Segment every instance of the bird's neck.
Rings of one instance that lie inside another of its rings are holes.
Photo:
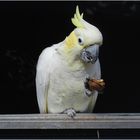
[[[80,57],[80,53],[77,53],[76,51],[68,49],[67,48],[66,44],[63,42],[59,48],[58,51],[61,56],[61,57],[67,64],[69,66],[74,69],[79,69],[84,67],[84,64]]]

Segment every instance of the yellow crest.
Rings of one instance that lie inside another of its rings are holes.
[[[74,14],[74,18],[71,19],[73,24],[77,27],[80,28],[84,28],[84,24],[83,26],[82,21],[81,19],[83,19],[83,12],[80,16],[79,8],[80,7],[76,6],[76,13]]]

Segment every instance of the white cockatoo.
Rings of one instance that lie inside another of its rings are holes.
[[[96,88],[104,84],[102,79],[101,81],[101,74],[100,65],[98,57],[99,50],[99,46],[101,46],[103,42],[103,38],[101,33],[98,28],[90,24],[83,19],[83,14],[80,15],[79,9],[77,5],[76,9],[76,13],[74,14],[74,18],[72,18],[72,22],[76,27],[70,34],[70,35],[61,42],[50,47],[44,49],[39,57],[37,65],[36,82],[37,97],[40,113],[65,113],[72,117],[78,112],[92,112],[96,102],[97,98],[98,92]],[[93,80],[95,79],[94,83],[96,86],[91,90],[90,86],[88,82]]]

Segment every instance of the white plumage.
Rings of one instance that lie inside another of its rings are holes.
[[[68,42],[67,38],[62,42],[54,45],[43,50],[39,58],[37,65],[36,81],[37,97],[40,113],[63,113],[65,110],[73,108],[76,112],[92,112],[93,109],[95,105],[97,98],[98,93],[95,89],[90,97],[85,94],[85,87],[84,82],[87,75],[96,79],[100,79],[101,77],[101,73],[99,59],[93,64],[83,62],[80,58],[80,54],[83,48],[94,44],[102,44],[102,36],[100,32],[96,27],[89,24],[89,23],[85,22],[85,26],[89,26],[88,27],[85,31],[85,29],[81,30],[82,29],[77,28],[74,30],[70,38],[75,41],[75,43],[68,41],[71,43],[67,43]],[[86,46],[82,46],[78,44],[74,47],[69,48],[69,45],[67,48],[65,43],[70,44],[74,44],[79,42],[77,40],[79,36],[81,36],[86,40],[85,42]],[[84,21],[82,18],[81,20],[82,24]],[[97,35],[93,36],[94,32]]]
[[[65,61],[60,55],[57,50],[64,43],[61,43],[54,45],[51,47],[45,49],[41,54],[38,61],[37,67],[36,82],[37,92],[37,96],[40,112],[43,113],[49,112],[52,113],[60,113],[69,108],[73,108],[78,111],[83,112],[92,112],[98,94],[95,90],[93,96],[89,97],[87,97],[84,93],[84,79],[86,76],[86,74],[88,74],[96,79],[100,79],[101,76],[99,60],[97,60],[95,64],[86,64],[86,67],[80,67],[75,70],[71,70],[72,68],[68,66],[67,65]],[[76,66],[76,61],[75,64]]]

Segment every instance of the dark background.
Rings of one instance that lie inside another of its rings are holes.
[[[39,55],[44,48],[56,43],[63,41],[68,34],[75,28],[70,21],[74,14],[76,5],[78,4],[81,12],[84,12],[84,19],[99,28],[103,35],[104,39],[104,43],[100,50],[100,59],[102,71],[102,77],[106,83],[106,87],[103,94],[98,96],[97,103],[94,112],[102,113],[105,112],[111,112],[115,113],[120,112],[140,112],[140,100],[139,83],[140,76],[139,59],[140,53],[139,49],[140,33],[140,2],[103,2],[99,1],[95,2],[71,2],[0,2],[0,114],[11,114],[34,113],[39,113],[36,97],[35,83],[36,65]]]

